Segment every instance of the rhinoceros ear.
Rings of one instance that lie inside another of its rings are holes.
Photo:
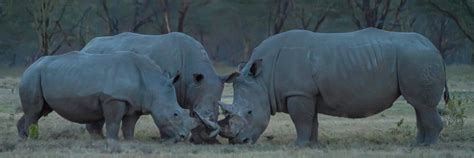
[[[180,73],[178,72],[175,76],[171,78],[171,80],[173,84],[177,82],[178,80],[179,82],[180,77]]]
[[[261,71],[262,61],[262,59],[257,59],[256,61],[255,59],[251,66],[249,71],[249,75],[255,77],[259,75]]]
[[[199,83],[204,79],[204,75],[200,73],[197,73],[193,74],[193,79],[195,83]]]
[[[224,76],[220,76],[222,82],[227,83],[232,83],[235,79],[236,78],[241,74],[238,72],[234,72],[232,73]]]

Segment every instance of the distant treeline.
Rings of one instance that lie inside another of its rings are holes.
[[[0,5],[0,65],[17,66],[23,66],[34,61],[41,56],[58,54],[73,50],[79,50],[90,40],[97,36],[114,35],[123,32],[134,32],[146,34],[162,34],[170,32],[183,32],[192,36],[203,44],[214,61],[229,64],[234,64],[247,59],[254,48],[263,40],[272,35],[292,29],[303,29],[318,32],[347,32],[369,27],[373,27],[391,31],[418,32],[428,37],[440,51],[448,63],[472,63],[474,60],[472,43],[474,38],[474,0],[1,0]]]

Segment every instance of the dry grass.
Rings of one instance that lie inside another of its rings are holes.
[[[20,76],[25,69],[26,68],[20,67],[11,67],[1,66],[0,64],[0,78],[11,77],[16,77]]]
[[[415,124],[415,116],[413,108],[401,100],[396,101],[392,108],[374,116],[362,119],[347,119],[320,115],[320,145],[303,148],[296,148],[292,144],[296,136],[294,127],[288,115],[280,113],[272,117],[269,127],[255,145],[228,145],[226,140],[221,140],[224,145],[195,145],[187,143],[173,144],[165,144],[160,141],[157,129],[153,124],[150,116],[144,116],[139,120],[136,130],[136,141],[121,141],[121,152],[113,154],[109,153],[104,140],[95,140],[89,137],[83,125],[78,124],[67,121],[54,113],[40,120],[39,125],[40,136],[38,140],[22,140],[17,136],[16,127],[16,122],[21,115],[18,109],[19,103],[17,90],[11,91],[18,85],[18,78],[1,78],[0,83],[0,99],[0,157],[150,157],[257,157],[261,158],[268,157],[372,157],[471,157],[474,153],[474,106],[471,101],[467,106],[467,118],[463,129],[459,129],[448,127],[443,130],[438,144],[430,147],[409,147],[416,131]],[[453,94],[469,100],[474,100],[474,68],[467,66],[454,66],[448,68],[449,85]],[[222,99],[226,102],[232,102],[232,85],[227,85]],[[397,123],[403,118],[403,124],[397,127]],[[227,68],[222,73],[228,72],[233,69]]]

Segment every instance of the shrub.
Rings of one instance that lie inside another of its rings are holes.
[[[454,95],[446,105],[445,103],[445,108],[443,113],[445,114],[445,121],[447,126],[451,126],[457,128],[461,128],[463,127],[465,118],[467,117],[465,113],[466,107],[468,101],[465,99],[460,98],[455,96]]]

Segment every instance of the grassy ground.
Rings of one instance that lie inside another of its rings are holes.
[[[463,128],[446,127],[442,132],[439,143],[430,147],[410,147],[416,131],[415,124],[415,116],[413,108],[402,100],[396,101],[392,108],[374,116],[362,119],[347,119],[320,115],[320,145],[302,148],[296,148],[292,144],[296,136],[294,127],[288,115],[284,114],[278,114],[272,117],[269,127],[255,145],[228,145],[226,140],[222,139],[223,145],[195,145],[187,143],[171,144],[165,144],[160,142],[158,131],[153,124],[150,116],[144,116],[139,120],[136,130],[136,141],[121,141],[121,151],[113,155],[109,154],[104,141],[90,138],[82,125],[70,122],[53,113],[40,120],[39,125],[40,136],[38,140],[22,140],[17,136],[16,127],[16,122],[21,115],[17,86],[19,81],[17,72],[8,72],[13,75],[0,76],[0,157],[62,157],[66,156],[83,157],[112,157],[173,157],[261,157],[321,157],[449,157],[472,157],[474,153],[474,103],[474,67],[470,66],[457,65],[448,67],[448,77],[451,94],[468,101],[465,105],[467,117]],[[232,85],[227,85],[222,99],[226,102],[232,102]],[[219,72],[224,74],[233,70],[232,68],[218,68]]]

